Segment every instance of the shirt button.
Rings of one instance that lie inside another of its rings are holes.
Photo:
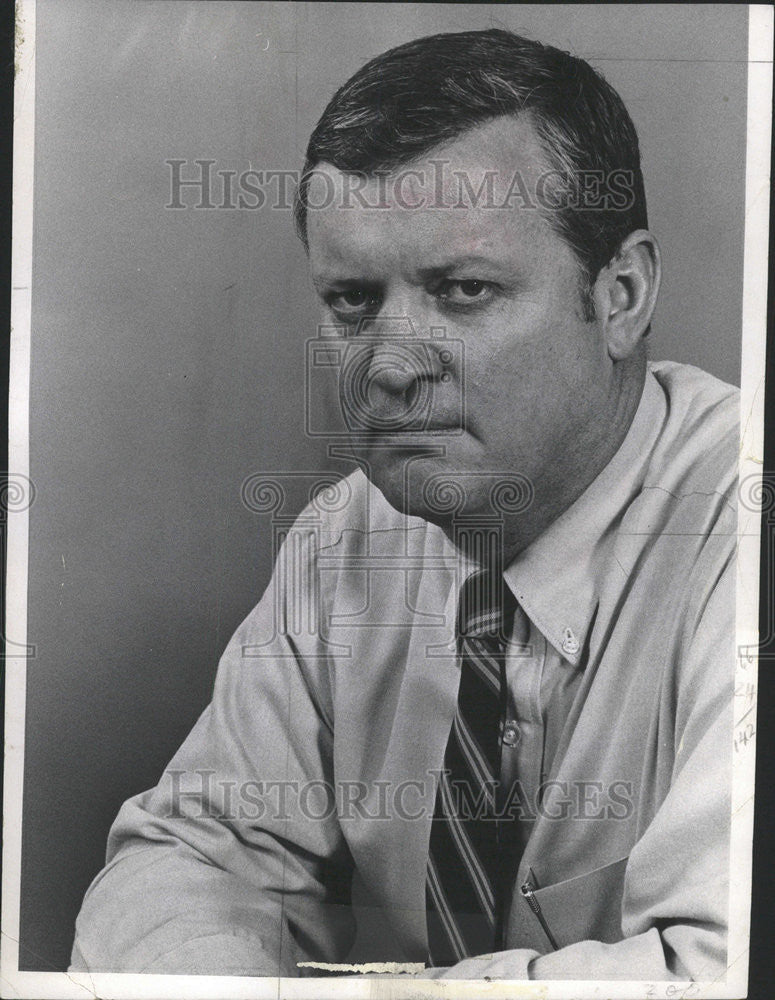
[[[578,640],[570,628],[566,628],[563,634],[563,638],[561,644],[562,651],[569,655],[574,656],[579,652],[580,644]]]
[[[513,747],[518,744],[520,737],[520,732],[517,722],[513,720],[509,720],[504,723],[502,737],[502,741],[506,746]]]

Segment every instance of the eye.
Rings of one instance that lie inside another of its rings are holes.
[[[343,290],[330,292],[324,297],[326,303],[332,311],[341,316],[345,316],[378,311],[379,301],[377,296],[367,289],[357,288]]]
[[[458,286],[462,295],[466,297],[478,297],[486,289],[484,283],[475,279],[459,281]]]
[[[442,299],[451,305],[466,305],[489,300],[493,292],[492,283],[477,279],[449,279],[443,282],[437,293]]]
[[[369,298],[368,294],[362,290],[352,290],[341,293],[337,298],[348,307],[356,309],[361,308],[368,302]]]

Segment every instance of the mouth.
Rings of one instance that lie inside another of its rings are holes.
[[[465,432],[459,423],[435,421],[433,422],[425,422],[415,427],[408,426],[399,428],[377,427],[350,428],[350,438],[401,444],[399,443],[413,440],[436,437],[460,436]]]

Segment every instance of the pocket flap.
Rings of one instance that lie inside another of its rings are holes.
[[[584,940],[594,940],[612,944],[623,939],[621,920],[621,908],[625,873],[628,856],[593,871],[535,890],[534,897],[540,907],[542,916],[560,948]],[[515,889],[507,938],[509,948],[530,947],[545,953],[550,950],[550,944],[538,918],[517,885]]]

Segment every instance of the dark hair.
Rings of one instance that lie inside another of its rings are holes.
[[[500,29],[431,35],[394,48],[369,61],[338,90],[324,111],[309,140],[295,207],[296,229],[306,246],[306,191],[309,172],[324,160],[343,172],[368,174],[401,166],[470,129],[501,116],[529,113],[552,169],[560,173],[575,199],[550,214],[554,226],[578,257],[588,293],[601,267],[612,259],[623,239],[633,230],[647,227],[647,215],[637,133],[619,94],[588,63],[565,52]],[[578,199],[582,172],[595,171],[606,180],[615,171],[627,179],[627,206],[585,208]]]

